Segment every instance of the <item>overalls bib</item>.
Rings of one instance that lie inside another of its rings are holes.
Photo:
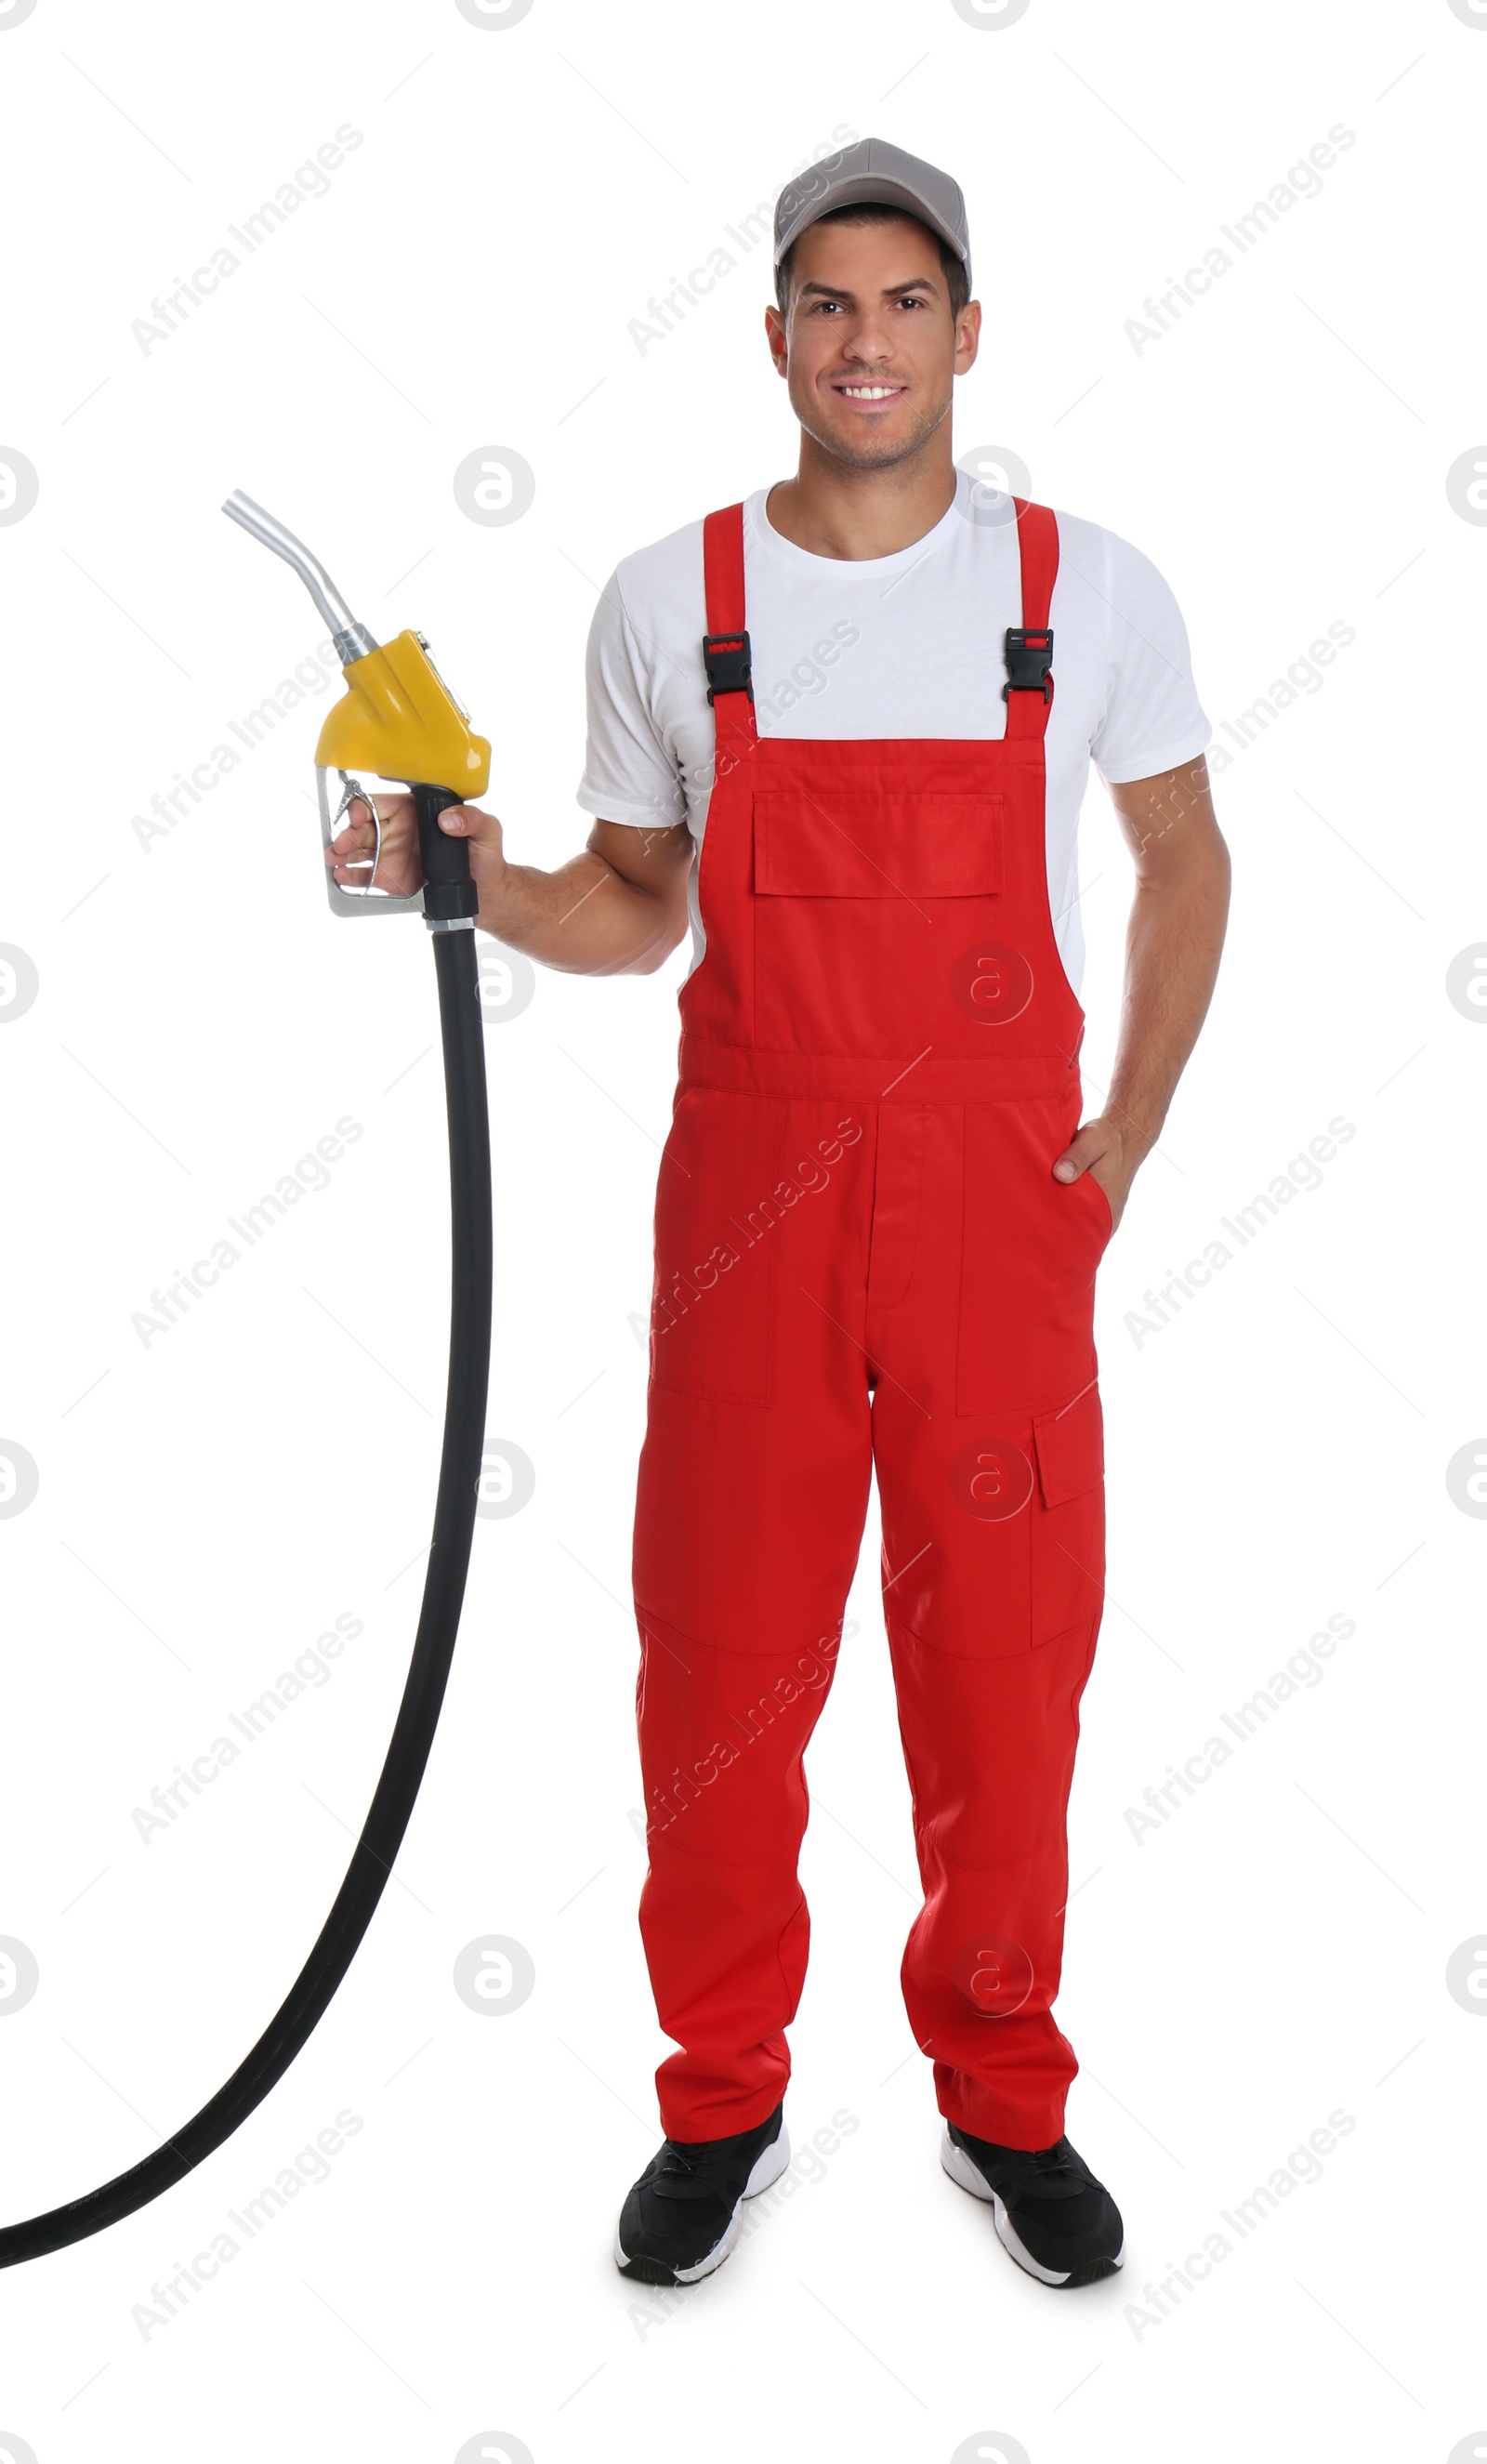
[[[716,770],[696,883],[707,948],[682,991],[679,1083],[658,1185],[647,1424],[640,1466],[632,1573],[642,1649],[637,1705],[650,1856],[640,1918],[659,2018],[679,2048],[657,2073],[664,2131],[689,2141],[753,2128],[782,2098],[810,1929],[796,1865],[808,1805],[801,1757],[831,1681],[875,1466],[882,1505],[884,1600],[924,1898],[901,1967],[906,2007],[947,2117],[979,2137],[1028,2148],[1058,2140],[1075,2057],[1053,2019],[1067,1887],[1065,1813],[1079,1724],[1104,1598],[1103,1430],[1092,1329],[1095,1269],[1112,1228],[1109,1203],[1090,1174],[1062,1185],[1050,1169],[1080,1125],[1082,1009],[1060,962],[1047,896],[1044,765],[1058,528],[1049,509],[1017,501],[1023,627],[1009,632],[1006,737],[994,740],[788,740],[756,735],[749,678],[741,506],[706,520],[707,658],[716,723]]]

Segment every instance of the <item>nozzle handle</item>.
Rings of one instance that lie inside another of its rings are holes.
[[[416,783],[410,786],[416,812],[425,882],[423,899],[426,919],[475,918],[479,905],[478,890],[471,879],[469,842],[446,833],[439,827],[439,815],[462,803],[458,795],[442,787]]]

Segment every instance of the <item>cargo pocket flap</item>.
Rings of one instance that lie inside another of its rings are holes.
[[[1051,1508],[1095,1486],[1104,1476],[1103,1416],[1097,1381],[1092,1381],[1072,1401],[1058,1410],[1034,1417],[1033,1428],[1040,1488],[1044,1504]]]

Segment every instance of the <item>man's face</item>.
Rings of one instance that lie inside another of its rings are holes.
[[[950,413],[953,376],[971,367],[976,354],[981,311],[973,301],[954,319],[936,242],[924,226],[908,217],[879,224],[813,224],[796,244],[788,319],[773,307],[765,312],[772,353],[802,429],[832,457],[861,470],[882,469],[913,456]]]

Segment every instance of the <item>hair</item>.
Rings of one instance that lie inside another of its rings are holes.
[[[827,211],[807,228],[813,229],[825,224],[864,225],[903,220],[918,223],[935,242],[948,288],[952,318],[958,318],[970,299],[970,287],[965,264],[944,239],[905,208],[882,203],[847,204]],[[776,271],[776,300],[782,314],[788,312],[798,238],[786,252]]]

